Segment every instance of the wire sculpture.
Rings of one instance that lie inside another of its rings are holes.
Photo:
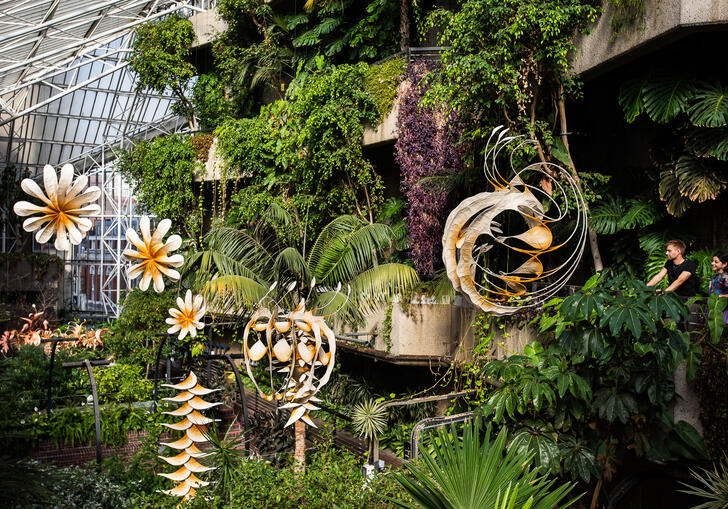
[[[536,162],[516,171],[511,156],[525,145],[537,143],[522,136],[507,136],[508,130],[500,125],[492,131],[486,146],[484,170],[486,180],[494,187],[493,191],[480,193],[464,200],[450,213],[445,226],[443,238],[443,259],[448,277],[456,290],[462,291],[476,308],[497,315],[511,314],[522,308],[540,305],[566,284],[575,270],[584,251],[587,234],[587,217],[584,199],[571,172],[552,162]],[[515,269],[508,271],[495,271],[488,267],[486,253],[496,246],[502,246],[508,251],[523,254],[528,258]],[[503,225],[495,220],[501,213],[518,213],[525,221],[529,229],[513,235],[503,234]],[[553,195],[536,186],[529,184],[527,176],[538,174],[551,180],[563,202],[559,203]],[[572,206],[575,214],[573,227],[556,242],[550,226],[565,219]],[[502,151],[510,148],[509,162],[513,177],[508,180],[499,172],[496,162]],[[560,251],[567,253],[555,267],[546,269],[540,257]],[[545,282],[544,286],[534,288],[536,282]]]
[[[261,396],[268,401],[283,401],[282,409],[291,409],[291,415],[284,427],[300,420],[311,426],[316,427],[309,415],[309,411],[318,409],[312,402],[321,401],[314,396],[328,381],[333,370],[335,360],[336,342],[334,333],[325,322],[323,317],[315,315],[310,311],[305,309],[305,299],[301,299],[299,304],[293,311],[280,313],[276,304],[270,309],[259,305],[244,329],[243,346],[244,360],[247,372]],[[263,391],[253,373],[253,364],[264,360],[267,356],[270,392]],[[275,381],[276,373],[282,374],[282,380]]]

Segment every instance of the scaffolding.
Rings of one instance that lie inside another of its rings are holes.
[[[128,58],[136,26],[176,13],[188,16],[209,10],[216,2],[208,0],[169,1],[126,0],[0,0],[0,165],[4,182],[16,185],[22,177],[40,178],[43,166],[49,164],[57,169],[66,164],[72,164],[77,175],[88,174],[91,184],[102,188],[101,211],[85,240],[68,253],[55,253],[52,245],[39,246],[24,232],[12,212],[12,202],[0,200],[0,251],[7,252],[29,250],[62,256],[65,261],[65,273],[71,282],[72,294],[69,303],[73,312],[108,316],[118,316],[121,291],[130,287],[121,253],[126,248],[125,229],[137,226],[139,217],[132,191],[121,179],[115,167],[116,148],[129,149],[140,140],[187,130],[187,122],[172,111],[174,97],[170,91],[158,94],[136,88],[136,77],[129,67]]]

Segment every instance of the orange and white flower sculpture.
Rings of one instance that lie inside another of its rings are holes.
[[[314,395],[329,381],[335,362],[336,341],[334,332],[328,327],[323,318],[305,309],[305,302],[302,300],[295,310],[280,316],[275,308],[271,311],[261,307],[253,314],[244,331],[243,342],[244,359],[247,372],[262,397],[269,401],[275,400],[285,402],[280,408],[292,410],[290,417],[285,425],[286,427],[300,420],[311,426],[316,427],[308,412],[319,409],[312,403],[319,401]],[[270,378],[270,392],[263,391],[253,375],[252,362],[267,362],[269,371],[284,374],[278,385]]]
[[[213,403],[206,402],[201,397],[221,389],[208,389],[198,384],[198,380],[194,372],[190,372],[187,378],[177,385],[164,384],[163,386],[181,391],[178,395],[164,400],[182,404],[176,410],[163,413],[184,418],[175,424],[162,424],[176,431],[184,431],[185,435],[176,441],[160,444],[181,451],[177,455],[170,457],[158,456],[172,466],[179,467],[175,472],[157,474],[179,483],[173,489],[161,491],[167,495],[184,497],[182,501],[186,501],[194,496],[198,487],[210,484],[198,478],[196,474],[215,469],[201,464],[196,460],[210,455],[201,451],[196,444],[203,443],[209,441],[206,435],[206,426],[213,423],[213,419],[207,418],[200,412],[222,404],[221,402]]]
[[[203,319],[206,309],[203,296],[199,295],[193,296],[191,291],[187,290],[184,301],[180,296],[176,300],[178,308],[170,308],[168,313],[172,316],[166,319],[166,323],[172,325],[167,332],[169,334],[179,333],[178,339],[182,340],[188,333],[192,339],[196,336],[197,330],[204,327]]]
[[[152,235],[149,216],[143,216],[140,221],[140,226],[142,238],[131,228],[126,231],[126,239],[138,250],[128,249],[123,252],[123,256],[130,261],[139,262],[127,268],[127,274],[130,279],[134,279],[141,275],[142,277],[139,287],[142,291],[146,291],[152,281],[155,292],[162,292],[164,288],[163,274],[167,276],[171,281],[178,281],[181,275],[174,268],[181,266],[185,260],[181,254],[169,255],[181,246],[182,240],[179,235],[172,235],[163,243],[163,238],[171,227],[171,220],[167,219],[161,220]]]
[[[29,195],[41,201],[44,205],[36,205],[26,201],[20,201],[14,204],[14,212],[21,217],[40,214],[26,219],[23,223],[24,230],[30,232],[36,231],[36,241],[44,245],[55,233],[56,237],[54,245],[57,251],[69,251],[72,245],[79,245],[92,226],[92,222],[87,216],[99,215],[100,207],[92,202],[96,201],[101,194],[100,188],[93,186],[87,188],[88,178],[85,174],[74,180],[74,167],[68,163],[61,168],[59,179],[53,166],[45,165],[43,173],[44,192],[36,182],[31,179],[24,179],[21,183],[21,188]]]

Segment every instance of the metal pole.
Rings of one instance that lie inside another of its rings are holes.
[[[249,420],[247,402],[246,398],[244,385],[238,369],[233,360],[230,354],[225,354],[225,358],[229,364],[235,376],[238,387],[238,390],[240,394],[242,407],[243,417],[243,423],[246,432],[249,428]]]
[[[157,351],[156,357],[155,368],[154,382],[153,399],[153,412],[156,413],[157,409],[158,392],[159,374],[159,366],[161,355],[162,349],[166,342],[168,336],[164,335],[160,341]]]
[[[49,372],[48,376],[47,387],[47,411],[49,414],[52,406],[52,383],[54,367],[54,362],[55,354],[58,342],[53,342],[50,358]]]
[[[96,461],[100,464],[102,459],[101,438],[100,411],[99,413],[98,396],[97,389],[92,367],[88,359],[84,359],[84,364],[89,374],[91,383],[93,403],[95,424],[96,452]]]

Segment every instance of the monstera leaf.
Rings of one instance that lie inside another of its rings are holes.
[[[635,199],[624,200],[621,196],[610,196],[591,208],[591,224],[596,233],[604,235],[610,235],[622,230],[647,227],[659,219],[658,213],[652,202]]]
[[[689,101],[693,98],[695,91],[694,86],[689,83],[676,78],[668,78],[651,81],[644,86],[643,95],[644,108],[650,118],[654,121],[660,123],[666,123],[672,120],[681,113],[687,110]]]
[[[719,82],[712,84],[706,84],[696,89],[693,99],[693,103],[688,110],[691,122],[697,126],[712,127],[718,127],[728,124],[728,88],[723,87]]]
[[[718,195],[726,186],[726,180],[723,169],[709,162],[700,161],[688,155],[684,155],[680,157],[676,166],[676,174],[678,181],[678,188],[681,195],[686,198],[692,201],[703,202],[707,200],[715,199]]]
[[[728,161],[728,128],[697,128],[687,136],[686,145],[688,150],[698,157],[712,157],[724,161]]]
[[[690,205],[690,200],[684,197],[679,190],[679,182],[675,169],[668,169],[660,173],[659,193],[662,200],[666,202],[666,209],[671,215],[678,216],[682,215]]]
[[[627,122],[632,123],[644,110],[643,93],[645,87],[649,81],[649,75],[630,80],[624,83],[620,90],[618,101],[624,112]]]

